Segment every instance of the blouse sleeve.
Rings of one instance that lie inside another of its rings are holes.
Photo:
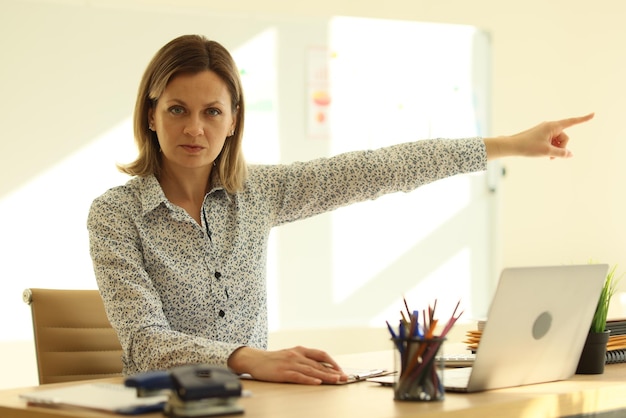
[[[375,199],[383,195],[395,192],[409,192],[420,186],[451,176],[485,170],[487,161],[485,145],[482,138],[466,138],[464,139],[432,139],[400,144],[374,150],[348,152],[332,157],[290,164],[264,167],[255,187],[263,191],[273,207],[273,213],[277,214],[274,221],[276,225],[305,218],[357,202]]]

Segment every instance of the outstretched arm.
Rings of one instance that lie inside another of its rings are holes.
[[[488,160],[511,156],[522,156],[537,157],[546,156],[552,159],[557,158],[569,158],[573,154],[566,148],[569,138],[564,130],[570,127],[588,121],[593,118],[594,113],[583,116],[564,119],[556,121],[544,122],[534,127],[514,135],[488,138],[484,138]]]

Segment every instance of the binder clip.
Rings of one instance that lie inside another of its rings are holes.
[[[225,415],[240,414],[244,412],[243,408],[237,404],[237,399],[241,397],[242,389],[241,383],[238,377],[226,368],[200,364],[176,367],[166,371],[145,372],[131,376],[125,379],[124,386],[136,388],[138,397],[144,397],[158,395],[169,394],[168,402],[163,406],[163,412],[171,418],[193,418],[210,417],[218,415]]]

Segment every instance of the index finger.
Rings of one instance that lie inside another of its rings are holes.
[[[578,124],[589,121],[590,120],[594,117],[595,113],[594,114],[593,112],[586,115],[577,117],[573,117],[564,119],[558,121],[558,124],[564,129],[572,126]]]

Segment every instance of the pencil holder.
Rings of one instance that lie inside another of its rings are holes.
[[[395,350],[395,363],[397,371],[394,383],[394,399],[402,401],[439,401],[444,399],[445,395],[443,380],[443,374],[444,362],[443,357],[440,353],[444,338],[424,338],[415,337],[411,338],[392,338]]]

